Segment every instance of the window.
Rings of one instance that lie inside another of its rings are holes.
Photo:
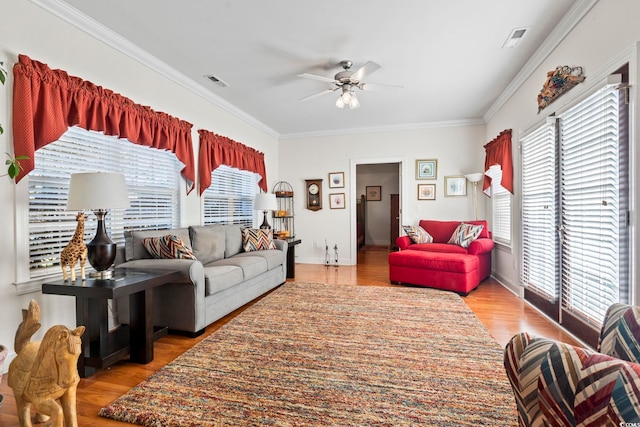
[[[125,176],[131,207],[125,211],[119,210],[109,211],[106,220],[107,231],[115,243],[124,244],[124,229],[157,229],[178,227],[179,221],[178,215],[180,170],[181,164],[171,152],[146,147],[100,133],[72,127],[60,139],[36,151],[35,158],[36,168],[28,175],[29,199],[29,275],[32,279],[60,273],[59,255],[76,230],[75,212],[65,210],[71,173],[93,171],[122,172]],[[96,222],[93,213],[88,213],[85,225],[85,241],[91,240],[95,234]]]
[[[492,178],[491,184],[492,209],[493,213],[492,222],[493,226],[492,233],[494,241],[506,245],[511,245],[511,193],[501,185],[502,179],[502,171],[500,165],[494,165],[489,168],[486,174]]]
[[[613,75],[599,88],[557,114],[557,125],[554,120],[529,133],[522,141],[523,169],[522,223],[523,233],[522,245],[523,265],[521,276],[526,298],[588,343],[595,345],[599,327],[607,309],[612,303],[628,301],[628,261],[629,257],[627,216],[628,212],[628,107],[620,93],[620,75]]]
[[[229,224],[240,224],[246,226],[252,226],[254,213],[253,206],[253,199],[259,191],[258,182],[260,176],[255,173],[230,167],[222,164],[212,172],[212,184],[203,192],[204,218],[204,224],[220,223]]]

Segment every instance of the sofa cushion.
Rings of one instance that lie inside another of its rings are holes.
[[[475,225],[466,223],[461,223],[456,229],[447,243],[459,245],[464,248],[468,248],[468,247],[472,241],[476,240],[482,231],[483,226],[479,225]]]
[[[433,237],[435,243],[447,243],[455,230],[462,221],[449,221],[427,220],[420,220],[419,225]],[[483,225],[483,229],[478,238],[490,238],[488,227],[486,220],[476,220],[472,221],[464,221],[465,223],[477,225]]]
[[[184,242],[188,242],[190,241],[188,228],[177,228],[179,229],[163,230],[135,230],[125,231],[125,261],[129,261],[139,259],[153,259],[152,255],[146,250],[142,242],[143,239],[149,237],[160,237],[169,234],[177,236]]]
[[[239,284],[243,281],[243,272],[240,267],[231,265],[209,265],[204,267],[205,283],[205,295],[208,296],[227,289]]]
[[[272,229],[260,229],[244,228],[242,230],[243,248],[245,252],[258,251],[272,249],[276,249],[273,239]]]
[[[245,281],[257,276],[267,270],[267,262],[265,258],[258,256],[234,256],[234,257],[222,259],[209,264],[205,267],[214,266],[219,266],[224,265],[241,267],[243,274],[243,280]]]
[[[414,243],[418,244],[433,243],[433,237],[420,226],[406,225],[403,228],[405,232],[411,239]]]
[[[452,253],[463,254],[467,254],[468,250],[460,246],[454,244],[442,243],[427,243],[423,244],[412,244],[406,249],[411,250],[416,250],[429,252]]]
[[[267,263],[267,269],[270,270],[284,264],[286,255],[286,252],[278,249],[274,249],[272,250],[265,250],[239,253],[235,257],[257,256],[264,258]]]
[[[225,225],[225,241],[226,239],[225,248],[225,258],[228,258],[241,252],[242,252],[242,226],[235,224]]]
[[[143,245],[152,257],[158,259],[189,259],[194,260],[196,259],[190,247],[178,237],[174,235],[164,235],[166,236],[154,237],[147,237],[142,240]]]
[[[224,258],[226,241],[224,224],[214,224],[203,226],[190,226],[189,230],[194,256],[204,264]]]

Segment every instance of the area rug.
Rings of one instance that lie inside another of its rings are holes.
[[[515,402],[502,363],[502,349],[457,294],[425,288],[383,287],[302,283],[286,283],[245,311],[124,395],[100,410],[100,416],[147,426],[305,426],[309,425],[368,426],[513,426],[517,424]]]

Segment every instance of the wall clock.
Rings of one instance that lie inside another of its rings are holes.
[[[308,179],[310,180],[305,180],[306,184],[306,188],[307,202],[306,208],[310,210],[315,211],[322,209],[322,179]]]

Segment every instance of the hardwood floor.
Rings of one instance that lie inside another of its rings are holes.
[[[122,426],[126,424],[102,418],[97,416],[99,409],[120,396],[192,346],[216,330],[250,305],[249,304],[208,327],[204,335],[194,339],[175,335],[170,335],[157,340],[154,348],[155,360],[145,365],[122,362],[81,381],[78,388],[77,410],[79,426]],[[478,288],[463,299],[502,347],[515,334],[524,331],[579,345],[570,335],[557,327],[497,282],[491,279],[482,283]],[[318,282],[339,285],[393,286],[388,281],[387,251],[380,248],[366,248],[358,253],[358,266],[325,267],[321,265],[296,264],[296,282]],[[11,390],[7,385],[7,376],[3,375],[0,392],[6,398],[0,409],[0,427],[18,425],[15,402]]]

